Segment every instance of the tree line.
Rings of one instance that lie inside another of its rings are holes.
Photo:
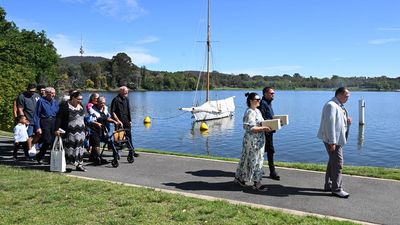
[[[114,90],[118,87],[124,85],[133,90],[152,90],[156,91],[175,90],[179,91],[200,89],[205,86],[205,74],[198,71],[182,71],[174,72],[149,70],[144,66],[138,67],[126,53],[118,53],[110,59],[98,57],[79,56],[64,58],[60,58],[52,41],[46,37],[45,31],[36,32],[18,28],[14,22],[10,22],[5,19],[6,13],[4,9],[0,7],[0,82],[2,91],[0,97],[0,130],[11,130],[13,125],[13,102],[18,94],[24,91],[29,83],[42,84],[55,87],[59,93],[75,88],[86,90],[98,89],[105,90]],[[243,89],[248,88],[259,89],[265,86],[269,86],[279,89],[293,90],[301,88],[320,89],[331,89],[343,86],[360,90],[376,90],[381,91],[400,90],[400,78],[390,78],[385,76],[375,77],[342,77],[335,75],[329,78],[306,77],[296,73],[292,75],[287,74],[270,76],[241,74],[237,75],[221,73],[214,70],[211,74],[211,88],[234,88]],[[199,74],[203,74],[199,80]]]

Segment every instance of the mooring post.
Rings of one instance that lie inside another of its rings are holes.
[[[362,99],[360,99],[359,102],[359,123],[360,125],[364,125],[365,123],[365,101]]]

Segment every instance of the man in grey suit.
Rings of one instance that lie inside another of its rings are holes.
[[[327,191],[331,191],[334,196],[342,198],[349,198],[349,193],[345,192],[342,187],[342,178],[343,156],[343,147],[347,141],[348,130],[351,123],[351,119],[348,115],[347,111],[344,107],[344,103],[346,103],[350,95],[349,89],[341,87],[336,90],[334,97],[323,106],[320,126],[317,137],[322,139],[329,156],[326,172],[324,190]]]

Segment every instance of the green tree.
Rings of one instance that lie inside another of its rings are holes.
[[[112,77],[113,82],[111,83],[114,88],[119,86],[131,84],[132,80],[131,78],[132,76],[132,70],[133,64],[131,58],[125,53],[118,53],[117,55],[113,57],[111,61]]]
[[[30,31],[24,29],[20,31],[14,22],[9,22],[5,19],[6,13],[4,9],[0,7],[0,82],[2,86],[2,93],[0,97],[0,118],[2,122],[0,125],[0,129],[11,130],[13,125],[13,115],[12,117],[13,102],[19,93],[25,90],[28,83],[41,82],[52,84],[57,78],[58,64],[58,56],[52,42],[47,38],[44,31],[40,32]]]

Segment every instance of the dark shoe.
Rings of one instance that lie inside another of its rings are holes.
[[[100,163],[103,164],[108,164],[108,161],[102,158],[100,158]]]
[[[259,191],[263,192],[267,191],[267,188],[262,185],[261,182],[259,182],[255,183],[252,187],[253,189]]]
[[[245,182],[240,180],[237,178],[235,178],[234,181],[236,183],[243,187],[246,187],[246,183]]]
[[[134,157],[139,157],[139,154],[135,152],[133,154]]]
[[[29,157],[25,157],[25,160],[28,161],[34,161],[33,158],[28,156]]]
[[[349,197],[349,193],[346,192],[342,190],[341,191],[333,192],[332,193],[333,196],[341,198],[347,198]]]
[[[42,165],[43,163],[43,159],[37,158],[36,159],[36,160],[38,164],[38,165]]]
[[[280,180],[280,176],[275,173],[276,174],[270,174],[270,178],[274,180]]]
[[[76,166],[76,171],[81,171],[86,172],[87,171],[85,167],[81,164],[80,164]]]
[[[322,191],[327,192],[332,192],[332,191],[331,187],[324,187],[324,190]]]

